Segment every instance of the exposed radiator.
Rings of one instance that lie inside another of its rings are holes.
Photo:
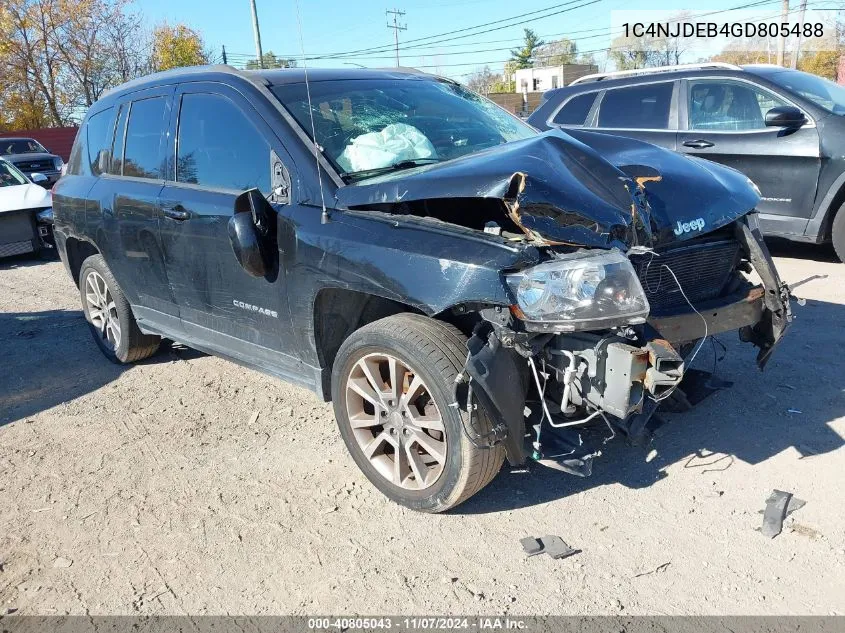
[[[694,305],[721,296],[728,283],[740,259],[740,245],[735,239],[682,244],[658,251],[654,254],[635,255],[631,258],[650,304],[652,315],[663,315],[687,311],[689,307],[674,278],[664,266],[671,268],[689,300]]]

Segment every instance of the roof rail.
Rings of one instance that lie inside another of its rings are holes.
[[[569,85],[594,81],[599,81],[631,76],[653,74],[685,70],[709,69],[713,68],[738,71],[743,69],[737,65],[721,62],[703,62],[701,63],[685,64],[669,66],[636,69],[586,75],[576,79]]]
[[[248,72],[237,69],[231,65],[217,64],[180,67],[154,73],[137,78],[108,89],[101,96],[101,98],[117,92],[122,92],[139,88],[155,82],[157,80],[162,80],[174,77],[188,77],[192,75],[210,72],[217,72],[235,75],[248,79],[251,79]]]

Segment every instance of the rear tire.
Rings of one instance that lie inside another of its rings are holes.
[[[80,293],[84,314],[93,338],[104,355],[113,362],[120,364],[136,362],[153,355],[157,350],[161,340],[159,336],[143,334],[138,327],[129,304],[102,256],[98,254],[91,256],[84,260],[80,269],[79,282]]]
[[[831,235],[834,249],[840,261],[845,262],[845,204],[843,204],[838,211],[833,221]]]
[[[339,430],[353,458],[366,477],[389,499],[413,510],[432,513],[445,511],[463,502],[487,485],[499,471],[504,458],[503,446],[480,448],[472,443],[463,429],[468,414],[453,407],[455,378],[462,370],[466,356],[466,337],[451,325],[422,316],[408,313],[391,316],[371,323],[354,332],[342,345],[335,360],[332,377],[332,399]],[[480,408],[473,417],[474,432],[481,436],[492,431],[492,422]]]

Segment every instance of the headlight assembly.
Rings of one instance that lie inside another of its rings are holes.
[[[61,170],[64,164],[63,161],[64,160],[60,157],[54,157],[53,160],[55,170]]]
[[[522,319],[531,331],[567,331],[600,329],[619,325],[645,323],[650,308],[641,284],[631,263],[621,251],[615,249],[610,251],[585,251],[565,256],[506,276],[507,283],[514,294]]]

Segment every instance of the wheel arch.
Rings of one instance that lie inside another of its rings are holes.
[[[73,237],[68,237],[65,244],[65,250],[67,258],[67,263],[69,271],[74,282],[77,287],[79,286],[79,279],[82,263],[90,256],[99,254],[102,255],[101,251],[90,241]]]
[[[809,221],[805,233],[809,237],[814,237],[817,243],[830,241],[833,221],[838,211],[845,203],[845,172],[843,172],[828,189],[815,214]]]
[[[337,353],[344,341],[355,331],[372,322],[388,316],[405,312],[424,314],[422,311],[408,304],[376,294],[337,287],[322,288],[317,294],[313,304],[312,323],[315,349],[320,367],[324,368],[330,373]]]

